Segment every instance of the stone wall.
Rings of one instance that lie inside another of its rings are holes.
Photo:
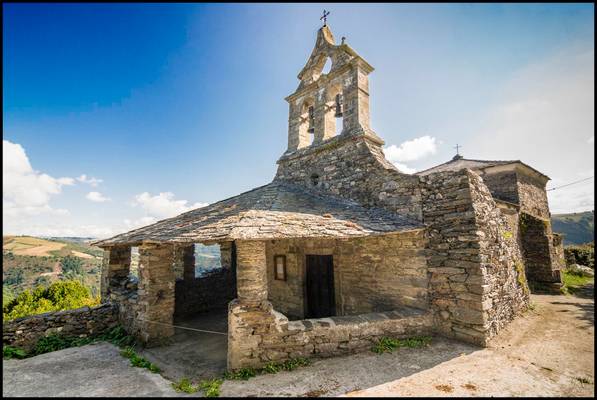
[[[235,272],[228,268],[220,268],[203,277],[197,278],[190,280],[179,280],[176,282],[175,295],[175,317],[182,317],[202,312],[207,312],[211,310],[226,308],[229,302],[236,297],[236,276]]]
[[[361,205],[382,207],[421,221],[421,199],[418,176],[400,173],[384,156],[381,146],[365,137],[353,137],[340,135],[332,138],[317,146],[305,148],[282,156],[278,162],[279,166],[275,179],[287,181],[358,201]],[[317,174],[317,184],[310,178]]]
[[[268,241],[266,248],[269,300],[277,311],[281,312],[292,320],[304,318],[305,303],[304,286],[306,272],[305,265],[306,255],[333,255],[336,315],[347,315],[394,310],[404,306],[409,306],[424,309],[428,309],[427,288],[428,284],[427,267],[425,257],[425,235],[423,230],[411,232],[371,237],[344,239],[299,239]],[[274,279],[274,259],[276,255],[286,255],[287,276],[285,281]]]
[[[428,226],[429,249],[428,266],[431,274],[429,288],[430,303],[435,316],[435,329],[443,335],[482,345],[504,324],[513,318],[515,313],[524,308],[528,300],[524,271],[516,266],[520,259],[515,237],[506,238],[510,228],[507,218],[503,216],[481,178],[469,169],[455,172],[442,172],[421,177],[423,184],[423,211],[424,221]]]
[[[103,304],[92,308],[86,307],[70,310],[40,314],[20,318],[3,323],[3,344],[31,350],[39,339],[50,334],[84,337],[96,335],[108,329],[112,328],[118,324],[118,308],[111,304]]]
[[[265,301],[256,306],[248,306],[235,299],[229,306],[228,323],[228,369],[232,370],[244,367],[260,367],[271,361],[279,362],[298,357],[327,357],[369,350],[376,341],[383,337],[403,338],[430,334],[432,330],[432,314],[418,310],[404,310],[381,313],[372,313],[355,316],[336,317],[298,321],[290,321],[283,315],[275,311],[270,303]]]
[[[560,264],[553,246],[553,237],[551,233],[550,220],[538,218],[534,216],[523,212],[520,217],[520,227],[524,262],[527,276],[530,282],[536,283],[542,286],[556,284],[553,289],[558,289],[561,282],[560,274],[558,268]]]
[[[521,211],[543,219],[550,219],[551,215],[549,209],[547,196],[545,188],[545,182],[536,177],[532,177],[526,174],[518,173],[518,188]]]
[[[481,171],[481,175],[485,184],[490,191],[495,200],[497,199],[517,204],[519,203],[518,184],[518,180],[516,172],[512,171],[504,171],[506,172],[491,173],[483,174]]]

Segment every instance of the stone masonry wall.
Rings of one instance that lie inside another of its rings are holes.
[[[551,215],[550,215],[547,196],[545,188],[545,183],[541,182],[538,178],[534,178],[522,173],[518,173],[518,190],[519,194],[521,211],[543,219],[550,219]]]
[[[175,317],[182,317],[197,313],[211,311],[209,310],[226,308],[229,302],[236,297],[236,274],[229,269],[220,268],[205,276],[188,280],[179,280],[176,282],[175,295],[176,299],[175,304]]]
[[[84,337],[96,335],[118,324],[118,308],[111,304],[103,304],[92,308],[86,307],[75,309],[41,314],[24,317],[3,323],[3,344],[31,350],[39,339],[50,334]]]
[[[266,301],[257,306],[248,306],[235,299],[229,306],[228,323],[229,346],[228,355],[228,369],[232,370],[244,367],[260,367],[271,361],[279,362],[298,357],[326,357],[352,353],[370,349],[374,343],[382,337],[390,337],[403,338],[430,334],[432,330],[432,317],[428,312],[410,310],[363,314],[358,316],[349,316],[297,321],[290,321],[283,315],[275,311],[270,303]]]
[[[443,335],[482,345],[504,324],[513,318],[515,312],[523,308],[528,300],[528,291],[523,270],[515,265],[521,260],[515,238],[506,239],[510,227],[481,178],[469,169],[455,172],[442,172],[421,177],[423,184],[423,211],[424,221],[428,226],[429,248],[428,266],[431,274],[429,288],[430,303],[435,316],[435,329]]]
[[[513,171],[507,171],[498,173],[484,174],[481,171],[481,175],[485,184],[490,191],[494,199],[502,200],[517,204],[519,203],[518,184],[517,174]]]
[[[558,263],[557,255],[553,247],[553,238],[549,220],[538,218],[523,212],[520,217],[520,227],[525,268],[529,281],[542,284],[560,283],[560,276],[558,268],[561,263]]]
[[[342,136],[335,136],[318,146],[301,149],[280,158],[276,179],[310,187],[314,187],[326,192],[355,200],[365,206],[378,206],[394,211],[417,220],[421,220],[421,198],[417,176],[400,173],[390,162],[385,159],[380,145],[374,143],[363,137],[346,137]],[[318,176],[317,184],[314,186],[311,178],[314,173]]]
[[[269,298],[275,309],[291,319],[299,319],[304,318],[305,303],[304,290],[306,270],[305,261],[307,255],[333,255],[336,315],[347,315],[394,310],[406,306],[428,309],[427,288],[428,284],[427,267],[425,257],[425,237],[424,230],[411,232],[371,237],[344,239],[298,239],[270,241],[266,247]],[[286,281],[274,279],[274,255],[286,255],[287,277]]]

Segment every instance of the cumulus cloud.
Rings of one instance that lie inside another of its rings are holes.
[[[468,146],[475,149],[475,158],[492,159],[519,159],[551,177],[548,187],[554,187],[576,181],[585,176],[584,171],[591,170],[594,165],[594,69],[594,50],[590,48],[571,47],[560,51],[521,69],[504,85],[496,106],[487,113],[481,129]],[[592,181],[548,192],[549,203],[552,212],[573,212],[593,209],[594,191]]]
[[[391,162],[402,172],[411,174],[417,171],[403,163],[419,160],[436,153],[437,151],[437,138],[427,135],[407,141],[403,142],[400,146],[392,145],[384,148],[384,153],[387,159]]]
[[[135,206],[139,206],[145,210],[149,216],[160,218],[167,218],[172,217],[187,211],[208,205],[206,203],[196,203],[187,205],[188,201],[186,200],[175,200],[175,195],[170,192],[163,192],[153,196],[149,192],[145,192],[136,195],[132,204]]]
[[[75,179],[80,182],[88,184],[93,187],[97,187],[99,184],[103,182],[103,180],[92,177],[87,178],[86,174],[82,174],[82,175]]]
[[[74,179],[66,177],[56,178],[33,169],[23,147],[19,144],[3,139],[3,212],[4,216],[16,217],[22,215],[34,215],[45,213],[65,214],[69,211],[62,209],[53,209],[49,204],[51,196],[61,193],[62,187],[75,184]]]
[[[109,227],[90,224],[79,225],[59,223],[44,223],[42,224],[31,224],[14,226],[6,229],[7,233],[13,235],[51,236],[56,237],[79,237],[102,238],[106,238],[114,235],[120,231]]]
[[[93,192],[89,192],[86,196],[87,199],[94,202],[103,202],[110,201],[111,199],[106,197],[102,194],[100,192],[92,191]]]
[[[145,216],[135,220],[126,219],[124,220],[124,224],[127,230],[130,230],[149,225],[154,223],[157,222],[157,218],[149,216]]]

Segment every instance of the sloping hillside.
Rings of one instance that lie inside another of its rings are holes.
[[[586,211],[588,212],[564,214],[554,214],[551,218],[553,231],[564,235],[564,245],[575,244],[580,244],[594,241],[594,211]]]

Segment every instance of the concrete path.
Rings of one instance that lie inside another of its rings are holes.
[[[259,376],[246,381],[225,381],[221,388],[222,396],[402,396],[594,396],[594,309],[593,286],[576,296],[532,295],[535,309],[516,319],[485,349],[437,337],[427,349],[401,349],[391,354],[378,355],[369,352],[348,356],[313,361],[312,365],[289,372]],[[4,361],[3,396],[189,396],[174,392],[167,380],[146,370],[129,366],[129,361],[120,356],[116,347],[105,343],[58,351],[24,360]],[[162,365],[157,365],[173,375],[186,374],[186,366]],[[154,357],[170,362],[171,351],[166,349],[162,353],[153,352]],[[175,360],[184,361],[184,355],[177,355]],[[204,373],[196,371],[195,377]]]
[[[131,367],[129,360],[121,356],[118,348],[108,343],[101,343],[79,347],[66,349],[22,360],[3,360],[3,383],[2,388],[3,396],[54,397],[88,396],[111,397],[178,396],[172,388],[170,382],[158,374],[151,373],[147,369]]]

